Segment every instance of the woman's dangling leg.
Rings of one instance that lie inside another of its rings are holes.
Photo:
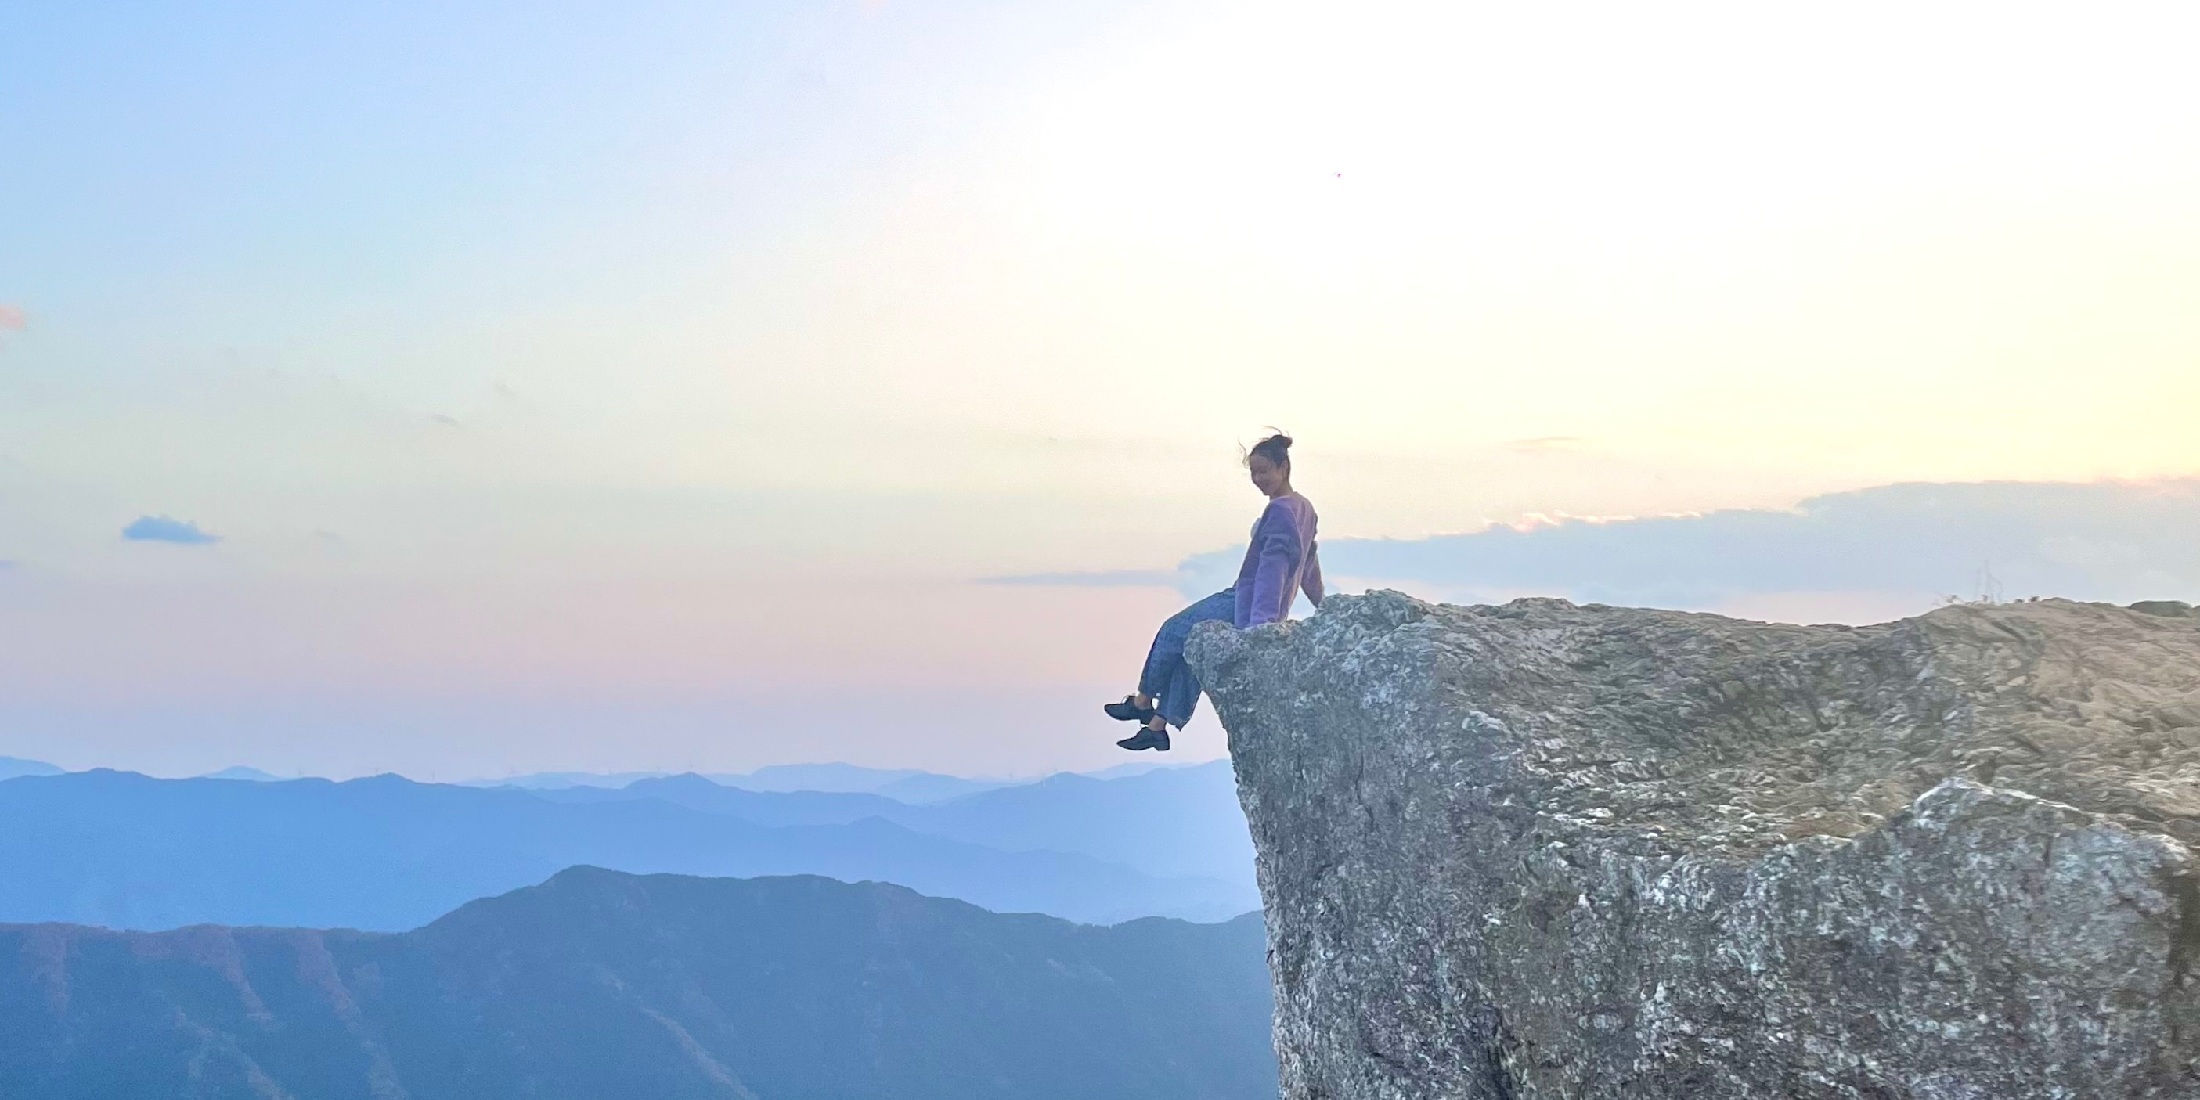
[[[1126,721],[1136,720],[1145,725],[1153,725],[1159,696],[1165,689],[1176,666],[1181,664],[1182,648],[1191,624],[1187,617],[1200,605],[1194,604],[1166,620],[1158,630],[1151,644],[1134,693],[1117,702],[1105,704],[1103,709],[1109,717]]]
[[[1156,635],[1139,683],[1140,694],[1151,698],[1155,715],[1138,738],[1127,739],[1133,742],[1145,741],[1139,747],[1166,746],[1167,726],[1183,727],[1195,711],[1200,688],[1195,675],[1183,659],[1184,647],[1192,628],[1202,622],[1231,620],[1234,615],[1234,592],[1226,589],[1191,605],[1165,621]]]
[[[1138,686],[1139,693],[1154,700],[1157,710],[1180,671],[1189,671],[1182,658],[1191,628],[1201,622],[1234,618],[1234,595],[1232,590],[1226,589],[1187,606],[1165,621],[1157,631],[1150,648]]]
[[[1181,730],[1196,712],[1201,687],[1195,675],[1188,665],[1181,662],[1164,691],[1157,696],[1155,706],[1156,718],[1148,724],[1149,728],[1163,729],[1171,727]]]

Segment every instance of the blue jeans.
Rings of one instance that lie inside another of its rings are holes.
[[[1202,687],[1184,659],[1185,645],[1193,625],[1211,621],[1233,622],[1235,613],[1234,589],[1226,589],[1198,601],[1166,620],[1155,635],[1139,684],[1139,690],[1154,699],[1155,709],[1169,725],[1181,729],[1194,714]]]

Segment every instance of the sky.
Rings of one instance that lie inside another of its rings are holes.
[[[1236,461],[1269,425],[1289,428],[1333,576],[1458,601],[1543,593],[1793,620],[1876,621],[1979,595],[2200,599],[2200,431],[2200,68],[2188,62],[2200,14],[2183,4],[1556,5],[947,0],[444,3],[145,3],[0,7],[0,680],[0,754],[179,775],[243,762],[283,774],[470,777],[536,770],[732,770],[814,759],[1011,776],[1116,762],[1099,703],[1127,691],[1154,623],[1227,570],[1260,503]],[[1178,743],[1188,759],[1220,755],[1223,734],[1203,718]]]

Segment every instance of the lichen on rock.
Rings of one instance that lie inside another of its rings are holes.
[[[1242,632],[1202,627],[1188,651],[1227,729],[1257,850],[1278,1000],[1276,1032],[1286,1100],[1810,1097],[1931,1098],[2200,1096],[2200,827],[2200,619],[2159,603],[2131,609],[2057,601],[1957,606],[1879,627],[1793,626],[1539,599],[1462,609],[1383,592],[1333,600],[1313,619]]]

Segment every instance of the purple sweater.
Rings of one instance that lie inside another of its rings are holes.
[[[1294,491],[1272,499],[1252,529],[1251,541],[1235,584],[1234,625],[1240,629],[1285,619],[1301,587],[1313,603],[1320,604],[1324,593],[1316,546],[1317,516],[1311,503]]]

